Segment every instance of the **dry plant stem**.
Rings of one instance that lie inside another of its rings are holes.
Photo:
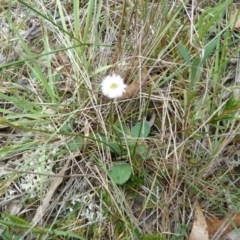
[[[125,72],[124,79],[128,79],[131,73],[132,73],[132,69],[136,69],[138,65],[139,61],[138,63],[139,53],[139,49],[144,49],[145,45],[143,42],[148,42],[145,39],[146,36],[148,39],[148,34],[150,29],[150,25],[152,25],[148,22],[151,22],[151,19],[147,21],[146,22],[143,28],[144,28],[142,35],[142,41],[138,42],[136,46],[135,51],[133,54],[133,56],[130,63],[129,64],[128,70]],[[151,18],[154,18],[157,11],[157,10],[156,6],[155,9],[152,4],[151,8],[153,12],[151,15]],[[135,22],[137,22],[137,19],[135,19]],[[138,4],[140,4],[139,2]]]
[[[44,199],[42,203],[38,208],[34,217],[32,221],[35,224],[37,224],[42,218],[43,217],[46,210],[49,205],[50,201],[51,200],[54,193],[57,188],[61,183],[63,181],[63,177],[61,178],[57,178],[52,181],[49,187],[49,190]],[[59,174],[60,175],[64,176],[65,173],[68,167],[70,162],[71,162],[71,158],[70,160],[69,158],[63,167]]]
[[[216,216],[227,208],[237,209],[239,178],[235,166],[239,161],[239,113],[240,97],[239,40],[237,36],[239,6],[234,7],[231,0],[216,5],[213,1],[178,1],[165,0],[161,1],[126,0],[118,1],[80,1],[70,5],[58,0],[48,4],[33,0],[30,5],[22,1],[5,1],[1,9],[0,39],[5,43],[0,54],[0,79],[3,83],[0,90],[0,157],[3,161],[0,167],[0,205],[3,212],[19,217],[27,223],[22,238],[62,238],[75,234],[84,239],[135,239],[188,238],[189,230],[184,227],[193,224],[193,201],[199,197],[206,212]],[[150,136],[137,142],[136,157],[132,159],[131,145],[125,137],[123,143],[114,137],[112,125],[120,121],[121,132],[132,135],[132,129],[141,119],[149,119],[152,114]],[[114,73],[121,75],[128,87],[125,94],[117,99],[97,97],[99,82],[105,71],[110,75]],[[126,158],[135,176],[120,187],[108,179],[108,172],[113,163],[122,163]],[[217,218],[212,239],[217,239],[229,224],[240,226],[234,220],[234,214],[228,213],[223,224]],[[9,228],[10,223],[15,226],[14,218],[5,220],[3,215],[1,221],[0,235],[19,235],[18,227]],[[104,142],[113,137],[110,143],[118,144],[124,156],[113,155],[97,136],[105,136]],[[139,196],[132,206],[130,202],[135,196]],[[21,210],[14,211],[20,201]],[[236,10],[228,19],[232,7]],[[74,211],[77,202],[80,210]],[[70,158],[71,162],[63,168]],[[32,14],[25,16],[29,10]]]
[[[203,178],[205,179],[212,175],[217,169],[220,164],[227,158],[221,158],[218,157],[218,153],[220,154],[227,145],[233,140],[237,133],[239,128],[240,128],[240,124],[239,124],[236,126],[233,124],[230,130],[233,134],[230,135],[226,137],[218,151],[219,152],[215,154],[214,158],[210,164],[204,169]],[[228,156],[227,159],[229,159],[230,156]]]
[[[122,15],[120,25],[118,40],[116,45],[114,57],[112,63],[113,61],[113,65],[116,64],[119,58],[121,49],[122,38],[124,25],[124,20],[126,9],[126,0],[123,1]]]
[[[79,177],[83,177],[87,175],[91,177],[94,177],[94,175],[84,174],[79,174],[63,175],[65,176],[58,174],[48,174],[28,171],[21,171],[10,168],[4,167],[3,170],[4,170],[11,173],[12,172],[13,172],[21,174],[30,174],[42,176],[55,177],[66,178]]]
[[[212,118],[219,110],[220,109],[226,104],[227,100],[223,102],[212,114],[213,115],[210,115],[208,119],[202,124],[191,134],[182,142],[176,147],[176,149],[171,152],[167,155],[167,159],[168,158],[174,154],[176,150],[177,150],[181,147],[192,137],[196,134],[199,130],[200,129],[209,122]]]

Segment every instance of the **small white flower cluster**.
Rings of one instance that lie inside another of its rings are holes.
[[[124,82],[123,78],[121,76],[114,74],[113,75],[109,75],[104,78],[101,84],[101,88],[103,95],[111,99],[122,97],[123,94],[126,90],[127,86]]]

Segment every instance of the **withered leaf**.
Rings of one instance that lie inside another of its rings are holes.
[[[191,232],[188,240],[209,240],[207,225],[206,220],[200,207],[198,202],[197,202],[195,207],[195,211],[194,220]]]
[[[207,221],[207,223],[209,235],[210,238],[214,236],[217,231],[221,228],[222,228],[222,230],[220,234],[218,235],[219,237],[223,236],[228,233],[232,231],[234,229],[232,224],[231,223],[232,220],[232,222],[234,222],[237,227],[240,227],[240,214],[231,214],[231,216],[227,217],[222,218],[224,219],[219,219],[213,216],[205,221]],[[229,220],[231,217],[231,221]]]

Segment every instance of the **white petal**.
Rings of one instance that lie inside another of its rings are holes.
[[[114,74],[113,75],[109,75],[104,78],[101,84],[102,93],[109,98],[117,98],[122,96],[125,91],[127,86],[124,83],[124,81],[122,77],[118,75]],[[113,85],[111,84],[116,84],[117,86],[117,87],[113,89],[111,86]]]

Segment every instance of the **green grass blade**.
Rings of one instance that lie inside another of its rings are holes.
[[[191,65],[191,61],[187,51],[184,46],[183,46],[180,42],[177,46],[180,53],[183,58],[184,58],[185,62],[189,65]]]

